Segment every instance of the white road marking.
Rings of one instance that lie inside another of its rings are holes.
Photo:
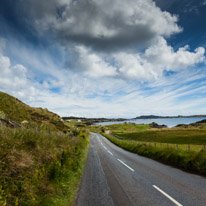
[[[113,154],[108,150],[107,149],[108,153],[110,153],[113,157]]]
[[[103,146],[106,151],[108,149],[104,146]]]
[[[173,198],[166,193],[155,185],[152,186],[164,195],[178,206],[184,206],[178,202]]]
[[[116,159],[120,162],[121,162],[121,163],[132,171],[134,172],[134,170],[122,161],[120,159]]]

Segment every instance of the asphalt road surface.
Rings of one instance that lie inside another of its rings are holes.
[[[92,133],[92,135],[88,157],[75,205],[78,206],[134,206],[138,205],[145,206],[172,206],[176,205],[193,206],[206,206],[206,178],[185,172],[180,170],[137,155],[126,151],[116,146],[99,134]]]

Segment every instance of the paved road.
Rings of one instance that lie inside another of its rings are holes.
[[[92,133],[92,135],[88,157],[76,202],[76,206],[134,206],[138,205],[145,206],[172,206],[176,205],[193,206],[206,206],[206,178],[196,175],[190,174],[180,170],[137,155],[126,151],[116,146],[99,134]]]

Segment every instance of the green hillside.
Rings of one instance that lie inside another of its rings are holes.
[[[32,108],[15,98],[5,93],[0,92],[0,206],[61,206],[69,206],[73,205],[78,187],[80,179],[82,175],[87,156],[89,145],[89,132],[84,128],[80,129],[74,126],[66,126],[61,118],[57,115],[45,109],[39,108]]]
[[[0,120],[3,116],[4,119],[16,122],[17,124],[24,125],[31,127],[33,127],[38,126],[40,130],[41,129],[57,130],[64,131],[66,132],[69,128],[64,124],[62,119],[56,114],[49,111],[47,109],[30,107],[19,100],[18,99],[7,94],[2,92],[0,92]]]

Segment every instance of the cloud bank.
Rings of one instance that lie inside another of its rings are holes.
[[[48,5],[48,2],[44,0],[31,0],[23,2],[28,6],[28,10],[34,21],[36,27],[39,32],[47,30],[52,30],[57,36],[57,37],[63,44],[72,43],[82,44],[98,50],[115,50],[120,48],[131,47],[150,41],[159,36],[164,36],[166,37],[179,32],[183,30],[177,24],[178,19],[176,15],[172,15],[164,10],[164,12],[159,9],[152,0],[130,0],[126,1],[120,0],[79,0],[75,1],[69,0],[68,1],[62,0],[52,0]]]
[[[160,9],[156,5],[152,0],[130,0],[126,1],[120,0],[86,0],[70,1],[62,0],[60,1],[52,0],[48,6],[47,1],[37,0],[25,2],[33,20],[36,28],[39,33],[52,31],[59,42],[63,45],[71,58],[66,64],[69,70],[82,73],[90,77],[98,78],[107,77],[111,77],[127,79],[135,79],[142,82],[156,79],[162,76],[165,71],[176,71],[193,66],[204,61],[205,50],[201,47],[197,48],[194,52],[189,51],[189,45],[175,51],[172,47],[168,45],[166,39],[172,35],[181,32],[182,28],[177,24],[178,17]]]
[[[202,46],[191,50],[189,45],[175,49],[166,41],[172,36],[184,31],[178,24],[178,16],[161,10],[152,0],[130,0],[126,1],[120,0],[52,0],[48,1],[44,0],[17,0],[16,14],[20,14],[20,22],[42,41],[47,40],[50,45],[43,51],[38,46],[27,47],[21,46],[21,40],[18,45],[8,41],[12,55],[21,61],[15,64],[10,56],[4,53],[4,46],[0,46],[0,69],[1,73],[0,80],[1,84],[0,89],[17,97],[33,106],[47,107],[61,115],[89,116],[132,117],[137,114],[187,114],[184,112],[203,111],[205,84],[204,80],[206,76],[200,65],[205,63],[205,50]],[[188,103],[183,100],[195,97]],[[47,50],[53,46],[52,51],[47,54]],[[0,45],[6,44],[0,41]],[[60,51],[59,55],[55,54]]]
[[[194,70],[189,73],[185,69],[171,76],[155,80],[145,85],[140,85],[135,81],[129,82],[119,78],[108,77],[103,78],[85,77],[84,75],[72,74],[67,70],[58,75],[58,66],[56,69],[56,73],[50,74],[49,78],[45,77],[43,82],[39,82],[34,73],[24,66],[20,64],[12,64],[9,57],[6,56],[3,51],[3,46],[0,46],[0,69],[1,73],[0,80],[1,84],[0,89],[22,100],[26,103],[32,106],[45,107],[63,116],[68,116],[72,115],[76,116],[95,117],[133,117],[137,115],[150,114],[168,115],[204,113],[205,103],[205,80],[206,74],[204,71],[200,72]],[[5,45],[4,41],[0,41],[0,45]],[[191,98],[189,102],[187,100],[188,96]],[[56,87],[61,90],[56,92]]]
[[[53,0],[49,2],[45,0],[18,0],[19,6],[24,15],[21,19],[36,30],[40,37],[48,36],[53,41],[57,42],[62,45],[68,58],[65,64],[68,70],[74,73],[80,73],[86,76],[96,78],[101,78],[106,77],[128,79],[144,82],[151,81],[155,79],[161,78],[164,73],[169,71],[176,72],[180,70],[189,68],[197,64],[204,62],[205,49],[201,47],[196,48],[194,51],[190,51],[188,45],[175,50],[168,44],[166,39],[173,35],[183,31],[183,29],[178,24],[178,16],[162,10],[151,0],[130,0],[126,1],[120,0]]]

